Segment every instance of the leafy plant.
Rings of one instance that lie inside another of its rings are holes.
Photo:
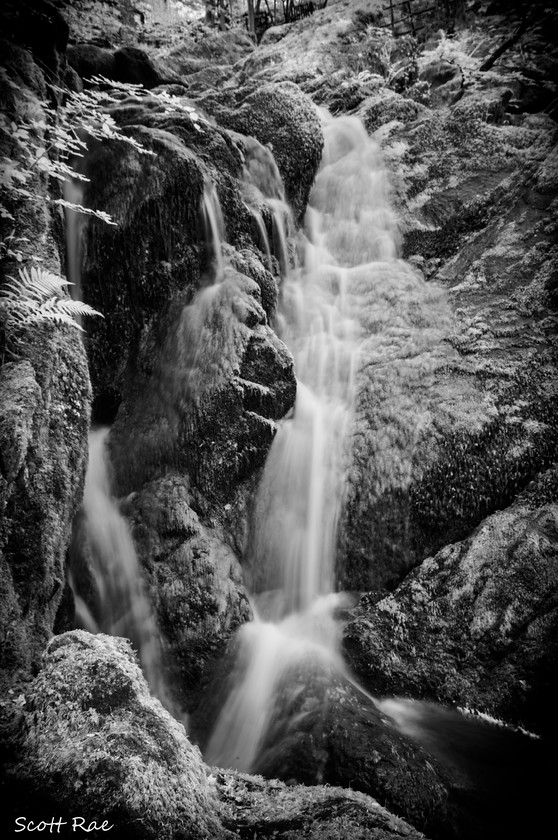
[[[17,120],[0,113],[0,133],[8,139],[14,153],[0,157],[0,218],[16,221],[4,202],[6,197],[34,200],[44,198],[33,190],[33,182],[37,174],[43,173],[58,181],[76,180],[89,181],[71,162],[86,155],[88,138],[119,141],[131,146],[140,154],[154,155],[131,135],[124,134],[109,111],[126,100],[140,101],[153,100],[166,113],[181,113],[187,115],[198,132],[202,130],[200,123],[204,121],[193,106],[183,102],[181,98],[165,92],[154,93],[145,89],[142,85],[115,82],[98,75],[88,81],[94,86],[80,93],[51,87],[63,103],[57,110],[44,100],[38,100],[27,90],[14,82],[5,69],[0,67],[0,84],[28,101],[30,118]],[[79,212],[94,216],[108,223],[115,224],[107,213],[71,203],[62,198],[55,198],[53,203]]]
[[[73,284],[63,278],[43,268],[34,266],[29,269],[21,266],[18,271],[18,278],[9,278],[0,291],[0,324],[4,329],[7,344],[17,343],[19,334],[24,329],[40,323],[51,322],[66,324],[83,331],[78,319],[84,316],[104,316],[87,304],[69,297],[65,288]]]

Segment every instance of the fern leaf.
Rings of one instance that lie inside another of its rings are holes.
[[[68,317],[97,316],[103,317],[100,313],[87,304],[81,301],[74,300],[70,298],[57,298],[53,297],[42,304],[36,312],[43,317],[51,317],[51,313],[68,315]]]
[[[65,294],[65,287],[72,284],[70,282],[59,276],[45,269],[32,266],[29,271],[25,266],[19,269],[19,280],[12,277],[7,285],[8,288],[12,290],[14,296],[20,301],[38,301],[39,303],[52,296]]]
[[[28,314],[26,318],[22,321],[22,326],[28,326],[47,321],[69,325],[83,332],[81,325],[63,308],[59,306],[63,301],[53,298],[44,303],[34,311]]]
[[[33,266],[29,269],[23,267],[19,269],[19,278],[11,278],[1,291],[0,308],[6,331],[11,332],[43,322],[48,321],[60,324],[67,324],[83,332],[82,327],[76,319],[85,316],[104,316],[84,302],[74,300],[67,296],[66,287],[73,284],[63,278],[41,267]]]

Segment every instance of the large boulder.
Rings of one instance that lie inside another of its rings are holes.
[[[445,307],[431,310],[433,332],[427,357],[422,350],[428,343],[428,329],[419,331],[420,340],[397,358],[389,328],[374,340],[375,357],[369,355],[365,344],[357,407],[353,465],[349,480],[346,521],[342,529],[342,585],[360,589],[395,586],[407,569],[449,542],[463,539],[487,514],[507,506],[535,475],[552,464],[557,440],[555,302],[553,287],[557,257],[552,209],[558,193],[555,162],[556,125],[548,116],[511,115],[503,76],[489,97],[477,70],[458,102],[433,111],[409,98],[381,90],[358,107],[381,146],[392,184],[391,198],[400,217],[401,252],[433,295],[445,293]]]
[[[216,797],[208,779],[199,751],[188,742],[183,726],[175,721],[150,694],[127,640],[75,631],[54,638],[49,646],[42,671],[28,689],[21,722],[22,738],[19,747],[19,762],[12,768],[7,783],[13,792],[12,804],[18,814],[39,810],[38,818],[54,813],[71,823],[78,814],[88,826],[93,822],[114,826],[118,837],[211,838],[227,837],[216,815]]]
[[[271,717],[272,722],[255,765],[255,771],[267,777],[313,784],[331,784],[364,792],[385,803],[388,808],[430,836],[440,836],[445,831],[452,833],[448,821],[448,796],[447,781],[434,759],[398,732],[378,709],[373,700],[333,668],[320,662],[305,662],[287,672],[279,684]]]
[[[444,548],[411,573],[393,594],[374,603],[364,601],[357,617],[345,629],[345,650],[352,666],[365,686],[376,694],[420,697],[483,711],[546,736],[556,735],[553,701],[556,688],[555,661],[558,642],[558,617],[555,600],[558,583],[555,559],[558,539],[558,509],[555,503],[556,471],[550,472],[511,508],[492,515],[467,539]]]

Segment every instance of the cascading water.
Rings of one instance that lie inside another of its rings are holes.
[[[536,766],[532,737],[427,702],[372,697],[352,680],[341,658],[337,609],[346,602],[343,595],[334,593],[334,569],[338,524],[343,505],[353,421],[363,388],[375,388],[385,433],[373,451],[378,460],[377,479],[380,486],[406,479],[420,418],[406,390],[427,382],[449,312],[442,293],[419,278],[407,264],[397,258],[397,224],[388,203],[388,184],[378,149],[357,119],[324,117],[324,157],[311,196],[307,219],[308,239],[301,240],[302,265],[283,277],[278,331],[294,355],[299,384],[293,415],[282,422],[269,453],[254,505],[250,544],[244,563],[255,619],[238,630],[225,688],[227,693],[203,753],[208,763],[249,772],[275,770],[274,760],[287,754],[298,727],[320,695],[308,694],[309,706],[304,705],[305,680],[352,682],[358,692],[375,706],[385,722],[419,744],[444,765],[457,789],[478,797],[482,817],[502,824],[498,805],[509,790],[518,789],[517,765]],[[276,201],[282,187],[258,178],[251,174],[266,204],[266,194]]]
[[[325,121],[325,148],[322,164],[313,189],[302,266],[289,274],[283,283],[280,333],[294,355],[299,385],[293,417],[284,421],[276,436],[263,473],[255,504],[247,577],[253,594],[255,621],[239,631],[236,680],[216,724],[205,753],[207,762],[252,771],[273,712],[275,691],[288,671],[310,659],[342,669],[334,611],[341,597],[334,595],[334,564],[338,523],[343,501],[347,455],[347,438],[351,426],[357,365],[361,336],[358,321],[358,299],[351,290],[355,266],[360,279],[364,265],[371,284],[377,262],[389,260],[396,266],[395,220],[386,202],[387,186],[377,148],[357,119],[347,118]]]
[[[91,431],[89,442],[89,462],[81,511],[76,525],[70,561],[71,582],[76,604],[77,624],[94,633],[100,632],[128,638],[136,649],[142,669],[152,692],[175,716],[182,718],[171,698],[163,674],[162,645],[128,523],[111,491],[107,441],[111,429],[104,428]],[[211,312],[212,303],[225,276],[225,266],[223,254],[224,224],[222,212],[214,185],[207,180],[201,203],[201,218],[208,260],[207,281],[184,311],[185,330],[190,335],[180,363],[187,374],[190,389],[195,390],[199,379],[210,374],[211,360],[208,356],[208,343],[201,341],[201,333],[206,327],[206,318]],[[73,282],[78,282],[80,273],[80,226],[75,221],[76,212],[68,211],[67,238],[69,268]],[[67,199],[77,204],[81,194],[71,191]],[[204,359],[200,358],[199,347],[204,346]]]
[[[145,587],[133,541],[127,521],[120,511],[110,487],[110,468],[106,446],[109,428],[102,428],[91,431],[89,442],[89,460],[80,519],[74,541],[70,566],[75,600],[77,623],[89,631],[128,638],[136,649],[142,669],[153,694],[172,712],[173,706],[163,676],[161,642]],[[83,580],[84,559],[88,581],[86,586]],[[81,590],[87,590],[87,602]]]
[[[84,214],[67,206],[65,212],[67,280],[72,284],[71,292],[73,299],[82,300],[81,279],[81,248],[82,234],[85,218]],[[83,205],[84,185],[82,181],[75,179],[68,179],[63,182],[63,193],[65,201],[72,205],[79,206]]]
[[[202,200],[202,219],[204,238],[206,244],[214,282],[222,282],[224,275],[224,261],[222,244],[225,236],[225,227],[223,215],[218,196],[214,184],[206,178]]]
[[[227,285],[227,270],[230,266],[225,247],[226,233],[223,213],[215,186],[208,178],[205,182],[201,205],[201,218],[208,263],[205,274],[205,283],[199,288],[189,305],[184,307],[181,318],[179,358],[179,376],[182,380],[186,370],[189,395],[194,396],[210,383],[216,381],[228,353],[227,348],[234,344],[234,320],[225,301],[231,290]],[[288,263],[287,230],[290,219],[290,211],[285,201],[283,187],[276,164],[270,151],[252,138],[244,138],[246,149],[246,163],[242,185],[246,207],[253,215],[257,225],[270,269],[272,268],[272,255],[276,257],[281,273],[285,271]],[[270,241],[261,211],[268,214],[271,220],[272,236]]]
[[[277,165],[269,148],[250,137],[246,137],[242,139],[246,149],[246,158],[241,186],[245,205],[255,219],[266,256],[269,270],[273,272],[272,259],[272,252],[278,260],[281,276],[285,276],[289,266],[287,239],[288,230],[292,227],[292,222],[290,208],[286,202],[283,184]],[[271,239],[264,219],[264,213],[271,219]]]

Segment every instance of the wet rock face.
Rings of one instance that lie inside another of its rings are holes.
[[[348,625],[345,635],[345,651],[354,670],[367,687],[378,694],[422,697],[480,710],[548,736],[555,733],[553,702],[556,684],[553,664],[558,644],[558,627],[555,603],[558,512],[555,504],[536,504],[537,487],[513,507],[488,517],[469,539],[444,548],[408,576],[395,593],[369,607],[363,603],[360,615]],[[552,475],[548,475],[540,487],[552,486]]]
[[[0,518],[2,522],[1,562],[2,568],[2,605],[0,613],[4,637],[1,662],[2,669],[24,671],[37,666],[43,648],[52,633],[65,588],[65,554],[70,537],[72,521],[80,502],[87,457],[87,439],[90,399],[90,388],[85,357],[79,338],[65,329],[60,336],[52,326],[41,337],[37,336],[22,361],[5,363],[0,370],[0,391],[2,395],[0,414]]]
[[[120,144],[103,144],[95,148],[88,159],[88,168],[94,177],[85,197],[90,205],[111,213],[118,226],[114,228],[93,221],[84,231],[82,284],[85,299],[97,302],[96,307],[108,316],[92,328],[88,349],[96,400],[118,404],[130,346],[136,342],[143,325],[155,316],[173,295],[181,292],[186,301],[200,282],[203,241],[201,218],[204,171],[195,157],[177,138],[164,131],[140,128],[135,131],[139,140],[152,154],[142,155]],[[143,114],[150,118],[149,108],[125,111],[120,120],[140,120]],[[185,116],[183,131],[193,135],[195,130],[190,120]]]
[[[87,457],[87,438],[91,396],[86,357],[77,330],[50,322],[7,333],[4,303],[1,323],[0,396],[0,632],[2,640],[0,666],[3,675],[19,672],[26,675],[37,667],[44,646],[51,636],[65,591],[65,553],[70,537],[72,520],[80,503]],[[55,222],[48,209],[48,190],[45,175],[36,174],[29,186],[38,197],[29,202],[4,193],[3,197],[15,219],[3,218],[0,234],[3,244],[1,285],[10,277],[18,278],[18,268],[25,266],[28,270],[39,253],[44,268],[60,275],[61,269]],[[40,102],[47,98],[45,77],[29,50],[11,42],[1,51],[6,72],[1,84],[0,96],[7,118],[18,120],[32,111],[36,119],[46,118]],[[39,27],[43,25],[45,54],[59,57],[49,70],[54,74],[59,66],[62,30],[57,11],[38,2],[33,8],[37,16],[24,44],[31,46]],[[10,35],[9,23],[25,28],[29,8],[9,6],[2,10],[2,26],[8,18],[6,30]],[[24,170],[28,160],[14,152],[12,138],[3,138],[1,151]],[[9,247],[20,251],[21,264],[9,257]],[[14,38],[24,35],[16,28],[10,32]]]
[[[182,475],[169,475],[146,484],[138,494],[132,494],[124,506],[124,512],[131,524],[135,546],[142,564],[152,604],[165,640],[167,684],[171,686],[178,705],[189,710],[194,708],[228,640],[238,626],[251,618],[251,610],[245,593],[239,561],[236,554],[227,543],[222,529],[208,527],[203,523],[196,496],[189,492]]]
[[[159,476],[170,466],[183,469],[199,492],[212,503],[230,501],[239,483],[251,477],[262,464],[276,429],[274,421],[285,415],[293,403],[296,389],[292,357],[267,324],[257,282],[230,269],[226,269],[224,282],[202,289],[188,306],[177,306],[158,322],[140,343],[134,363],[130,365],[123,403],[113,430],[111,446],[120,491],[127,494],[146,480]],[[136,430],[133,436],[127,435],[130,426]]]
[[[304,667],[304,675],[297,678],[296,669],[286,674],[278,691],[270,727],[254,770],[270,778],[303,782],[308,785],[327,783],[368,793],[429,836],[437,836],[447,823],[447,805],[448,793],[444,779],[434,761],[419,748],[395,731],[370,698],[330,667],[308,662]]]
[[[130,371],[123,403],[110,437],[112,457],[121,492],[135,491],[129,510],[134,524],[134,540],[146,569],[160,626],[170,646],[171,671],[182,700],[191,708],[235,628],[251,616],[236,555],[246,544],[247,506],[257,471],[263,464],[276,429],[275,421],[286,413],[294,401],[295,387],[292,358],[268,326],[256,282],[228,268],[221,286],[205,288],[189,307],[182,307],[159,325],[158,336],[164,324],[165,338],[160,344],[148,334],[140,346],[136,364]]]
[[[87,200],[114,215],[118,228],[89,224],[84,236],[83,296],[106,315],[91,333],[88,346],[96,398],[95,409],[118,411],[109,442],[117,496],[133,495],[126,506],[160,626],[168,642],[169,664],[180,700],[190,708],[232,632],[250,616],[236,553],[242,551],[246,538],[247,504],[276,430],[276,422],[293,406],[296,388],[292,357],[270,326],[278,297],[277,280],[262,264],[254,239],[258,234],[254,218],[245,205],[238,187],[245,153],[242,139],[202,120],[199,131],[187,114],[169,115],[157,100],[142,103],[126,101],[113,110],[117,121],[155,155],[143,155],[117,144],[94,149],[88,165],[93,179]],[[213,182],[223,211],[226,243],[217,242],[216,206],[205,206],[204,185]]]
[[[256,279],[267,318],[273,318],[277,296],[277,282],[260,264],[254,240],[258,235],[253,217],[242,200],[239,189],[244,153],[241,141],[204,121],[199,132],[187,115],[167,115],[162,104],[155,99],[144,104],[126,103],[113,110],[113,115],[122,127],[131,126],[135,137],[152,155],[142,155],[119,144],[96,146],[87,162],[93,182],[86,196],[91,205],[109,211],[119,226],[115,228],[93,222],[85,229],[83,283],[85,298],[107,314],[104,321],[94,325],[89,346],[93,382],[97,399],[119,402],[127,361],[138,353],[138,342],[162,341],[168,329],[158,319],[164,309],[170,312],[162,317],[172,321],[178,308],[189,303],[199,286],[210,284],[214,278],[214,244],[204,222],[203,197],[205,180],[210,179],[216,186],[225,221],[224,239],[234,247],[228,251],[232,263],[241,271]],[[250,316],[243,316],[255,323],[262,315]]]

